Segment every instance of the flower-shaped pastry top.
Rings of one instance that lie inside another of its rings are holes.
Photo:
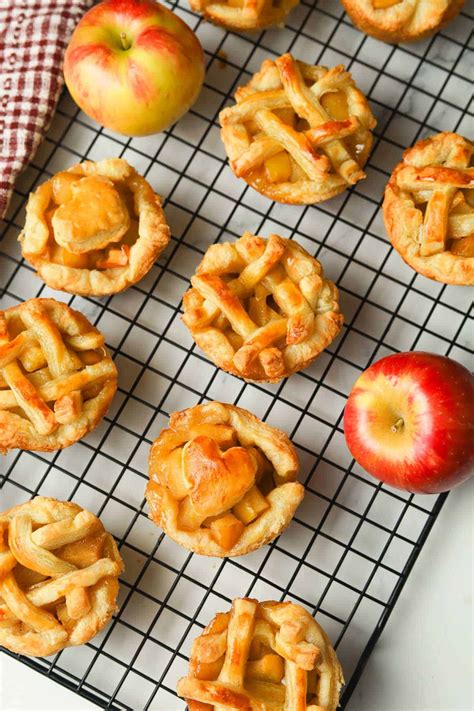
[[[344,682],[342,671],[335,652],[325,632],[305,609],[292,602],[264,602],[246,598],[234,600],[229,613],[218,613],[192,645],[188,676],[179,680],[177,688],[178,695],[185,698],[190,711],[241,709],[256,711],[337,711],[341,687]]]
[[[25,226],[19,237],[24,258],[34,266],[41,278],[52,288],[75,294],[100,296],[119,292],[133,284],[146,275],[169,241],[170,233],[159,199],[145,179],[123,159],[107,159],[97,162],[86,161],[57,174],[30,195],[27,206]]]
[[[393,245],[411,267],[425,276],[449,284],[474,285],[474,176],[473,153],[474,144],[456,133],[444,132],[420,141],[404,152],[403,159],[395,168],[386,187],[383,210],[386,228]]]
[[[356,26],[362,31],[381,40],[393,43],[415,41],[434,33],[443,27],[459,13],[464,4],[464,0],[340,0]]]
[[[235,94],[236,104],[220,112],[221,134],[234,174],[271,199],[282,203],[311,204],[333,197],[366,176],[363,169],[372,144],[372,130],[376,123],[364,96],[356,86],[350,74],[341,66],[330,68],[310,65],[296,60],[288,53],[274,60],[266,60],[247,85],[239,88]]]
[[[32,656],[48,656],[66,647],[82,644],[88,641],[106,625],[115,611],[119,585],[118,578],[123,569],[123,563],[114,540],[96,516],[75,504],[44,497],[37,497],[0,514],[0,644],[16,653]]]
[[[222,557],[242,555],[256,549],[274,539],[287,527],[304,495],[304,488],[296,479],[299,463],[294,447],[284,433],[265,424],[249,412],[241,408],[216,402],[211,402],[171,414],[169,429],[163,430],[152,446],[150,457],[150,479],[146,492],[152,520],[180,545],[199,554]]]
[[[19,305],[0,312],[0,452],[13,448],[49,451],[69,446],[95,427],[109,406],[117,387],[117,369],[104,345],[104,337],[82,314],[53,299],[31,299]]]
[[[190,0],[191,8],[196,12],[200,12],[207,19],[230,30],[243,31],[255,31],[278,25],[282,25],[290,11],[298,4],[300,0]]]
[[[247,232],[234,243],[221,243],[210,246],[191,280],[192,287],[183,297],[184,312],[183,319],[199,347],[222,369],[249,380],[275,382],[307,366],[338,335],[343,323],[343,317],[339,310],[337,286],[325,279],[321,264],[295,242],[273,234],[266,240]]]

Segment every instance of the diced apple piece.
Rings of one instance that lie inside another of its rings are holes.
[[[197,661],[193,666],[193,674],[197,679],[211,681],[217,679],[222,668],[224,660],[224,655],[221,659],[211,662],[207,662]]]
[[[235,515],[242,523],[246,525],[250,523],[254,520],[270,506],[267,501],[256,486],[254,486],[247,492],[241,500],[234,506],[232,510]]]
[[[465,237],[459,238],[461,239],[452,240],[450,248],[450,252],[458,256],[467,257],[474,257],[474,233]]]
[[[289,181],[292,171],[292,165],[290,155],[286,152],[281,152],[267,159],[264,163],[266,177],[268,181],[272,183]]]
[[[266,654],[260,659],[253,661],[248,661],[246,669],[246,678],[255,679],[277,683],[281,681],[285,673],[284,662],[283,658],[276,654]]]
[[[220,546],[226,550],[230,550],[239,539],[244,531],[245,527],[243,523],[235,517],[231,512],[213,520],[210,524],[210,530],[213,537]]]
[[[55,245],[52,252],[52,261],[55,263],[72,268],[87,269],[89,266],[89,258],[87,254],[75,254],[67,250],[59,245]]]
[[[179,529],[190,531],[194,531],[198,529],[205,518],[196,512],[189,497],[187,497],[180,502],[177,523]]]
[[[324,108],[330,115],[333,120],[344,120],[348,118],[348,108],[346,94],[342,91],[338,91],[336,92],[328,92],[322,96],[321,103]]]
[[[121,266],[125,266],[129,263],[130,248],[128,244],[123,244],[118,248],[113,248],[109,249],[106,257],[97,261],[96,266],[97,269],[103,269],[116,268]]]

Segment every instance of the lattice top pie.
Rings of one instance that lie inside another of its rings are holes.
[[[146,493],[152,519],[174,540],[186,548],[203,555],[220,556],[233,556],[245,554],[271,541],[283,531],[290,522],[304,494],[304,487],[295,481],[299,465],[294,447],[284,433],[263,423],[247,410],[218,402],[213,402],[171,414],[169,429],[163,430],[152,446],[150,457],[150,479]]]
[[[85,643],[100,631],[109,621],[115,610],[119,585],[118,578],[123,569],[123,564],[115,542],[97,517],[75,504],[44,497],[37,497],[0,514],[0,644],[16,653],[32,656],[47,656],[67,647]]]
[[[437,134],[419,142],[404,152],[403,159],[395,168],[385,191],[383,209],[386,228],[394,246],[408,264],[421,274],[444,283],[467,285],[474,285],[474,178],[473,143],[454,133],[445,132]]]
[[[190,711],[240,709],[250,711],[336,711],[339,701],[340,689],[344,681],[340,665],[326,633],[304,608],[291,602],[260,602],[250,599],[234,599],[231,612],[218,614],[194,642],[190,658],[189,675],[178,682],[177,693],[186,699]]]
[[[245,31],[261,30],[276,25],[282,25],[290,11],[298,4],[300,0],[190,0],[191,8],[196,12],[200,12],[207,19],[230,30]]]
[[[36,268],[41,278],[52,288],[75,294],[100,296],[116,293],[135,283],[145,275],[169,242],[169,229],[158,197],[145,179],[122,159],[108,159],[97,162],[86,161],[57,174],[31,194],[27,205],[25,226],[20,236],[23,256]]]
[[[343,317],[339,310],[337,286],[325,279],[321,264],[296,243],[273,234],[266,240],[247,232],[236,243],[219,243],[209,248],[191,280],[192,288],[183,297],[184,312],[183,319],[199,347],[222,369],[249,380],[276,382],[305,367],[337,336],[343,324]]]
[[[360,30],[381,40],[394,43],[418,40],[439,30],[457,15],[464,4],[464,0],[341,0],[347,12]]]
[[[221,134],[234,174],[271,199],[282,203],[311,204],[333,197],[366,176],[363,169],[372,144],[372,130],[376,124],[365,97],[356,86],[350,74],[341,66],[330,68],[310,65],[296,60],[288,53],[274,60],[266,60],[247,85],[239,88],[235,94],[236,104],[220,112]]]
[[[31,299],[19,305],[0,312],[0,452],[12,448],[49,451],[65,447],[75,442],[95,427],[108,408],[117,387],[117,369],[104,345],[104,337],[82,314],[53,299]]]

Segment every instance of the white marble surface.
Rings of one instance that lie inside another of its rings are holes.
[[[473,591],[473,523],[474,479],[450,495],[404,589],[396,607],[370,659],[348,707],[348,711],[468,711],[473,708],[474,702],[472,683],[473,645],[472,595]],[[0,708],[4,711],[17,711],[92,709],[96,707],[44,677],[4,655],[1,661],[1,685]],[[155,711],[168,711],[157,707]]]

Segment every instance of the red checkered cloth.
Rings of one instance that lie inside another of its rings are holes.
[[[0,133],[1,138],[0,159],[0,217],[4,216],[16,178],[21,171],[33,157],[52,118],[63,83],[62,70],[62,59],[70,34],[84,12],[93,4],[93,0],[0,0],[0,80],[1,84]]]

